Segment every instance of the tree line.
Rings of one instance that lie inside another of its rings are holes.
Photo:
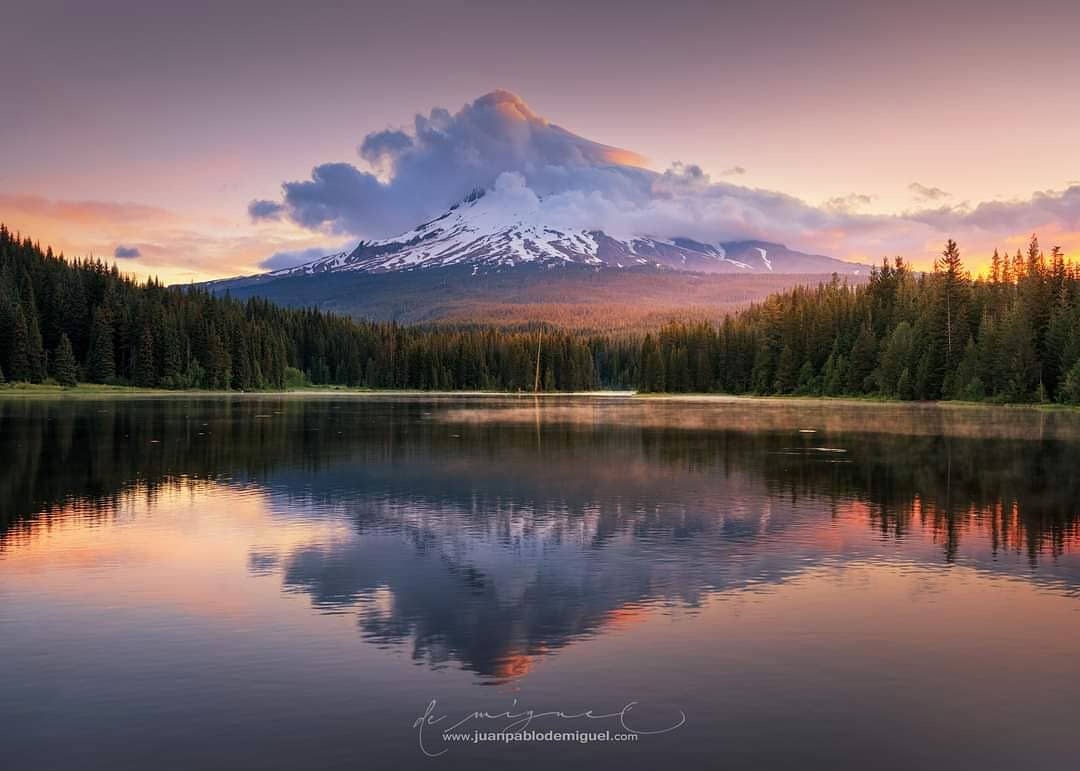
[[[900,258],[883,262],[864,284],[850,285],[836,277],[820,286],[791,288],[716,323],[673,323],[645,336],[575,334],[564,330],[498,330],[484,325],[414,326],[358,320],[313,309],[287,309],[258,298],[239,301],[198,288],[167,288],[155,280],[139,283],[97,259],[68,260],[0,226],[0,381],[109,383],[178,389],[263,390],[311,384],[438,390],[574,391],[601,388],[635,388],[649,392],[715,392],[770,395],[777,394],[1080,403],[1080,269],[1055,246],[1047,257],[1034,236],[1026,252],[1003,256],[995,252],[988,275],[974,278],[964,267],[958,246],[950,240],[931,272],[914,271]]]
[[[426,327],[359,321],[314,309],[287,309],[258,298],[239,301],[198,288],[167,288],[154,279],[142,284],[97,259],[67,260],[0,225],[0,381],[55,382],[67,386],[82,382],[180,389],[250,390],[277,389],[308,384],[379,388],[465,390],[532,390],[537,383],[546,391],[588,390],[606,386],[632,387],[631,350],[600,338],[583,338],[563,331],[545,332],[540,346],[537,331],[500,332],[486,327]],[[536,377],[538,347],[540,378]]]
[[[717,324],[673,324],[643,339],[641,389],[648,391],[711,391],[778,395],[879,396],[911,400],[957,399],[978,401],[1080,403],[1080,269],[1055,246],[1047,257],[1034,235],[1027,249],[1010,256],[995,251],[987,276],[973,278],[965,268],[956,242],[949,240],[931,272],[915,272],[901,258],[883,262],[863,285],[850,286],[837,279],[813,288],[799,287],[770,296],[767,300]]]

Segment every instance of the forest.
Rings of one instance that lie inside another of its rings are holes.
[[[536,385],[537,348],[541,351],[539,388],[550,391],[590,390],[604,385],[632,387],[634,380],[632,347],[558,331],[537,331],[502,332],[483,326],[425,327],[360,321],[313,309],[284,309],[258,297],[239,301],[197,288],[170,289],[155,281],[139,283],[99,260],[67,260],[0,226],[0,379],[38,383],[51,380],[67,387],[82,382],[179,389],[260,390],[298,387],[306,384],[395,389],[532,391]]]
[[[640,387],[643,391],[717,391],[726,393],[828,396],[876,396],[902,399],[1080,403],[1080,270],[1055,246],[1047,257],[1034,235],[1026,251],[1004,256],[995,251],[987,276],[974,278],[965,270],[958,245],[950,239],[930,272],[913,271],[900,257],[874,270],[867,284],[852,287],[835,279],[814,288],[799,287],[778,294],[715,325],[671,325],[642,341]]]
[[[99,260],[65,259],[0,225],[0,382],[108,383],[167,389],[266,390],[314,385],[433,390],[575,391],[605,388],[663,392],[712,392],[765,395],[858,396],[922,400],[1080,403],[1080,271],[1056,246],[1046,255],[1034,235],[1025,253],[994,255],[987,275],[974,277],[965,269],[957,243],[949,241],[931,271],[915,271],[900,258],[883,262],[864,283],[850,284],[836,277],[815,287],[796,287],[713,322],[671,323],[643,335],[582,334],[551,328],[501,330],[478,324],[414,326],[364,321],[313,309],[286,309],[259,298],[237,300],[196,288],[168,288],[153,280],[141,284]]]

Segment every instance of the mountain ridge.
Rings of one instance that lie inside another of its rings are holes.
[[[210,282],[210,286],[236,286],[294,276],[353,271],[376,273],[472,265],[475,273],[529,264],[555,268],[570,264],[621,269],[648,266],[702,273],[779,273],[863,275],[869,267],[790,249],[786,245],[763,240],[747,240],[709,243],[681,236],[666,238],[648,235],[614,235],[597,228],[558,226],[545,220],[537,198],[531,194],[515,196],[497,188],[493,191],[476,190],[441,215],[395,237],[360,241],[354,249],[327,255],[300,265],[249,276]]]
[[[208,282],[200,285],[215,293],[230,293],[237,297],[261,296],[287,306],[314,306],[363,318],[415,323],[442,322],[512,325],[551,321],[592,329],[654,326],[663,318],[705,319],[724,314],[796,284],[814,284],[835,273],[858,283],[870,274],[870,267],[797,251],[782,244],[756,239],[710,243],[686,237],[610,234],[601,229],[549,224],[547,211],[532,191],[503,184],[489,190],[477,189],[442,214],[396,237],[360,241],[354,249],[330,254],[302,264],[253,275]]]

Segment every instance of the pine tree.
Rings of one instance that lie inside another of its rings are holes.
[[[640,387],[645,392],[659,393],[665,391],[665,368],[662,354],[656,344],[652,335],[646,335],[641,347],[642,372]]]
[[[36,313],[30,315],[27,327],[27,340],[28,346],[27,350],[29,370],[29,381],[40,384],[46,377],[46,360],[39,322]]]
[[[873,387],[871,376],[874,371],[877,361],[877,344],[869,325],[864,325],[861,330],[851,351],[846,375],[847,391],[854,394],[860,394]]]
[[[821,384],[812,362],[808,360],[803,363],[799,371],[797,389],[797,393],[801,395],[816,395],[820,393],[821,388]]]
[[[1002,283],[1009,285],[1014,284],[1014,276],[1011,262],[1007,252],[1002,259],[1001,257],[1001,266],[1000,270]]]
[[[1080,360],[1078,360],[1067,373],[1058,395],[1058,401],[1069,404],[1080,404]]]
[[[942,253],[942,257],[935,261],[935,271],[941,278],[943,308],[945,316],[944,325],[945,355],[945,367],[955,366],[955,359],[960,353],[966,309],[967,283],[959,249],[955,240],[949,239]]]
[[[667,387],[669,391],[685,393],[690,390],[691,381],[687,348],[679,345],[673,349],[666,371],[667,375]]]
[[[947,394],[949,398],[973,401],[982,400],[985,396],[985,386],[978,374],[979,364],[978,350],[974,338],[969,337],[964,349],[964,353],[957,368],[951,378],[951,386]]]
[[[1038,240],[1037,234],[1033,234],[1030,241],[1027,254],[1026,271],[1026,276],[1038,276],[1043,272],[1045,267],[1043,255]]]
[[[95,383],[109,383],[115,380],[116,376],[115,355],[112,324],[105,310],[99,307],[94,313],[90,337],[90,344],[85,367],[88,381]]]
[[[941,396],[941,390],[943,381],[938,379],[937,374],[938,368],[934,362],[942,358],[937,353],[935,347],[931,346],[925,350],[919,358],[913,374],[913,379],[910,385],[912,392],[912,398],[923,400],[938,400]]]
[[[152,388],[156,386],[157,382],[152,334],[148,328],[144,328],[140,336],[138,346],[132,366],[132,381],[137,386],[145,388]]]
[[[212,389],[223,390],[228,390],[230,386],[232,373],[231,368],[231,359],[215,326],[211,323],[207,335],[206,368],[208,387]],[[324,366],[320,359],[316,377],[316,382],[325,382]]]
[[[879,361],[879,364],[874,377],[879,391],[888,396],[898,396],[898,385],[901,373],[909,366],[914,340],[912,326],[906,321],[901,321],[893,330],[887,340]]]
[[[71,343],[67,335],[62,333],[58,344],[53,354],[51,362],[52,368],[52,376],[62,387],[74,387],[77,383],[77,366]]]
[[[763,340],[756,350],[751,375],[752,391],[757,394],[768,394],[772,392],[774,384],[774,374],[776,354],[770,344]]]
[[[173,324],[167,324],[163,330],[162,339],[162,371],[161,384],[167,388],[180,388],[185,387],[185,357],[182,348],[181,338]]]
[[[1068,363],[1066,357],[1072,332],[1073,312],[1065,296],[1061,296],[1051,312],[1046,330],[1042,371],[1046,390],[1051,396],[1056,393],[1059,382],[1064,379]]]
[[[775,380],[773,390],[779,394],[785,394],[793,392],[798,384],[799,372],[799,364],[794,350],[790,344],[785,344],[781,350],[777,362]]]
[[[232,376],[233,386],[241,390],[252,390],[255,386],[255,380],[254,367],[249,352],[248,346],[243,332],[239,330],[234,330],[231,359],[232,365]],[[474,377],[474,387],[476,387],[475,382],[478,378]]]
[[[20,306],[16,305],[14,310],[9,347],[9,374],[12,382],[29,382],[32,377],[32,371],[30,359],[30,335],[25,316]]]
[[[977,334],[977,374],[988,395],[998,394],[1000,390],[1001,372],[999,368],[999,360],[1000,354],[998,342],[999,337],[998,326],[990,312],[986,311],[980,321]]]
[[[847,368],[845,357],[839,353],[838,343],[833,348],[825,363],[823,371],[823,394],[830,396],[837,396],[843,394],[846,380],[846,372]]]
[[[1033,344],[1031,327],[1022,308],[1016,305],[1002,324],[999,346],[999,360],[998,367],[1001,373],[1001,394],[1007,401],[1016,402],[1030,401],[1039,383],[1038,360]]]

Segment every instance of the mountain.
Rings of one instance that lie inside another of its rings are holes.
[[[792,250],[783,245],[762,241],[742,241],[726,243],[706,243],[686,238],[659,238],[651,236],[614,236],[601,231],[554,226],[539,219],[538,209],[527,199],[522,203],[478,190],[437,218],[394,238],[360,242],[353,251],[330,255],[296,267],[279,270],[255,278],[262,281],[283,277],[349,271],[373,273],[470,265],[478,272],[530,264],[548,266],[582,265],[623,269],[632,267],[647,266],[705,273],[782,273],[823,274],[836,273],[856,275],[867,270],[865,266]]]
[[[298,266],[257,275],[210,282],[203,286],[217,293],[230,292],[234,297],[261,296],[285,305],[312,305],[360,317],[415,322],[437,321],[515,323],[550,321],[578,327],[649,326],[652,319],[712,317],[798,283],[816,283],[835,272],[856,281],[870,273],[867,266],[797,251],[775,243],[752,240],[711,244],[683,237],[617,236],[603,231],[550,225],[543,222],[536,204],[478,190],[440,216],[394,238],[361,241],[352,251],[332,254]]]

